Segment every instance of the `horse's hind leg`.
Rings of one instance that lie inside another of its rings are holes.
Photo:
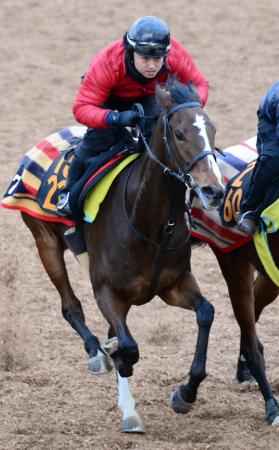
[[[193,275],[189,272],[184,280],[181,284],[171,291],[166,293],[160,293],[161,298],[168,304],[186,309],[194,310],[196,313],[198,328],[198,334],[194,358],[190,370],[188,383],[180,386],[172,395],[171,403],[174,410],[179,413],[187,413],[191,408],[196,399],[198,389],[200,384],[206,378],[206,365],[208,342],[210,330],[214,317],[214,309],[210,302],[203,297]]]
[[[64,253],[65,247],[62,239],[56,231],[57,225],[47,223],[34,218],[26,214],[22,214],[23,220],[30,230],[34,237],[42,263],[50,279],[60,294],[62,305],[62,315],[83,340],[85,348],[89,356],[89,369],[94,373],[105,373],[112,369],[109,360],[101,348],[98,338],[92,334],[85,322],[85,319],[81,304],[75,295],[69,281],[64,259]]]
[[[128,378],[122,377],[117,370],[118,361],[119,355],[117,351],[117,341],[116,334],[111,326],[110,326],[108,336],[109,338],[107,342],[103,344],[105,348],[114,360],[115,364],[117,378],[118,394],[118,408],[121,410],[122,414],[121,431],[128,433],[144,433],[144,426],[142,421],[139,415],[136,410],[135,401],[132,394],[129,386],[129,382]]]
[[[265,402],[266,418],[269,424],[275,425],[279,424],[279,407],[266,376],[264,359],[259,346],[259,342],[256,335],[253,290],[253,269],[249,261],[244,258],[243,254],[235,251],[225,255],[217,251],[214,251],[216,255],[228,287],[231,301],[235,315],[241,331],[241,349],[246,360],[248,368],[258,384]]]

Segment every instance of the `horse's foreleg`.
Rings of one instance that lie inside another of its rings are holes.
[[[81,304],[75,295],[70,284],[64,260],[64,247],[62,239],[56,233],[54,226],[51,225],[29,216],[23,214],[23,220],[31,231],[35,239],[41,261],[50,279],[59,293],[61,299],[62,309],[62,314],[65,319],[79,335],[83,341],[86,350],[89,356],[89,369],[95,373],[105,373],[112,369],[110,361],[101,348],[98,338],[92,334],[85,322],[85,319]]]
[[[127,325],[126,320],[130,305],[117,296],[110,288],[104,285],[95,291],[95,296],[97,300],[97,303],[104,317],[115,332],[115,334],[118,340],[118,349],[117,354],[114,359],[115,359],[116,368],[122,377],[128,377],[132,375],[133,371],[133,366],[139,359],[139,353],[138,346],[131,334]]]
[[[171,305],[193,310],[196,312],[198,328],[198,334],[194,358],[190,370],[188,383],[181,386],[172,394],[171,404],[174,410],[179,413],[187,413],[191,408],[196,399],[198,389],[200,384],[206,378],[206,364],[208,344],[209,335],[211,326],[214,319],[214,309],[210,302],[202,296],[193,275],[190,272],[187,277],[179,288],[174,289],[166,295],[162,295],[162,299],[167,303]]]
[[[136,410],[135,401],[129,387],[129,381],[127,377],[122,377],[117,370],[117,365],[119,364],[118,343],[115,333],[112,326],[110,326],[108,335],[109,339],[103,345],[106,350],[110,355],[114,361],[116,370],[118,390],[118,408],[121,410],[122,414],[121,431],[128,433],[144,433],[144,426],[142,421],[139,415]]]
[[[130,390],[129,386],[129,382],[128,378],[121,377],[121,375],[117,371],[118,393],[118,407],[122,412],[123,416],[122,417],[121,431],[131,433],[144,433],[144,426],[141,419],[138,414],[135,407],[135,401]]]

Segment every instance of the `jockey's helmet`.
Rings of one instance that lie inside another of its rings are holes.
[[[127,43],[129,49],[146,56],[161,57],[165,57],[170,48],[170,30],[163,20],[153,16],[147,16],[139,18],[135,21],[126,35]]]

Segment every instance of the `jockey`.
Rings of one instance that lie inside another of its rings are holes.
[[[270,183],[274,177],[279,176],[279,80],[271,86],[266,95],[260,100],[259,109],[257,113],[258,117],[257,148],[259,155],[251,177],[250,184],[247,194],[241,205],[241,211],[237,216],[237,227],[245,233],[252,236],[256,232],[265,192]]]
[[[85,159],[109,150],[115,143],[131,141],[131,136],[126,128],[139,123],[139,113],[131,109],[134,103],[141,103],[150,120],[146,122],[147,140],[151,135],[160,111],[155,99],[155,83],[164,83],[170,75],[175,75],[179,81],[185,84],[192,80],[198,92],[202,105],[206,103],[208,95],[208,81],[200,72],[188,51],[176,40],[170,37],[170,30],[164,21],[156,17],[146,16],[135,21],[123,38],[114,42],[94,57],[81,84],[73,106],[73,112],[77,121],[88,127],[84,136],[75,150],[75,155],[70,167],[66,185],[59,198],[57,209],[58,216],[71,214],[69,206],[69,193],[75,182],[79,180],[83,173]]]

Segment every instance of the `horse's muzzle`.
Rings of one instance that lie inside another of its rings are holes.
[[[207,206],[207,208],[211,209],[212,208],[216,208],[220,206],[224,197],[224,189],[217,189],[216,187],[212,186],[206,186],[201,189],[202,193],[206,200]]]

